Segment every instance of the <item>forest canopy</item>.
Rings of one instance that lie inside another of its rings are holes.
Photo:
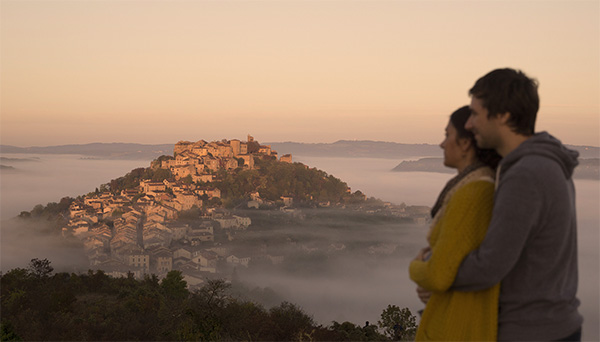
[[[243,340],[264,341],[298,341],[302,340],[325,341],[375,341],[412,340],[416,331],[415,318],[408,309],[390,305],[382,312],[379,326],[366,324],[362,326],[349,322],[338,323],[334,321],[328,326],[319,325],[297,305],[287,302],[268,308],[244,298],[244,293],[248,293],[242,285],[217,279],[208,280],[200,290],[189,291],[180,271],[171,271],[162,281],[152,274],[138,281],[131,274],[127,277],[113,278],[100,271],[89,271],[83,274],[54,273],[49,259],[33,259],[27,268],[13,269],[0,276],[1,308],[1,341],[79,340],[118,341],[169,341],[173,340],[196,341],[239,341]]]

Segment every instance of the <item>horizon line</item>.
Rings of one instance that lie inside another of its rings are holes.
[[[84,143],[73,143],[53,145],[47,145],[43,146],[39,145],[26,146],[22,146],[0,143],[0,146],[5,147],[13,147],[25,149],[34,148],[50,148],[55,147],[78,146],[82,146],[99,144],[110,145],[115,145],[119,144],[126,145],[142,145],[146,146],[167,145],[176,145],[177,143],[148,143],[126,142],[104,142],[94,141],[96,142]],[[428,143],[424,142],[420,143],[411,143],[379,140],[361,139],[341,139],[331,142],[312,142],[290,141],[272,141],[262,143],[264,144],[281,144],[288,143],[314,145],[321,144],[325,145],[329,144],[333,144],[341,142],[367,142],[384,143],[408,145],[440,145],[436,143]],[[566,145],[582,147],[587,147],[600,148],[600,144],[599,146],[584,144],[573,144],[562,142]],[[214,140],[212,141],[220,141],[224,139]],[[187,140],[180,140],[177,142],[185,141],[189,141]],[[225,139],[229,141],[233,139]]]

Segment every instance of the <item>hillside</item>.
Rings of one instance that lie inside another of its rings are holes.
[[[135,169],[123,176],[101,185],[93,192],[73,198],[66,197],[45,206],[37,205],[30,212],[22,211],[19,219],[41,219],[53,223],[51,230],[82,243],[90,265],[113,275],[125,275],[130,271],[141,277],[150,271],[149,261],[156,262],[158,257],[152,254],[157,248],[168,254],[187,253],[178,251],[183,248],[194,253],[205,253],[204,266],[193,265],[192,269],[213,273],[230,274],[224,266],[217,268],[216,252],[207,250],[219,246],[220,253],[232,253],[220,255],[219,261],[231,256],[229,263],[240,262],[231,250],[222,250],[252,225],[252,229],[267,228],[284,223],[288,226],[291,219],[307,216],[303,211],[312,208],[353,208],[348,210],[385,210],[385,217],[391,217],[393,222],[411,222],[423,219],[422,209],[403,206],[395,207],[367,197],[359,191],[352,193],[346,183],[323,171],[293,162],[286,156],[277,157],[277,152],[249,137],[249,141],[227,140],[208,142],[201,140],[195,143],[181,141],[175,144],[173,156],[164,155],[151,162],[149,167]],[[259,224],[264,218],[251,215],[253,210],[275,217],[271,211],[286,213],[277,223]],[[179,264],[177,255],[171,257],[169,269],[178,268],[185,272],[188,260]],[[128,258],[132,255],[145,255],[146,264],[132,265]],[[153,266],[152,271],[163,276],[166,270]]]
[[[579,159],[580,164],[576,168],[574,174],[575,178],[584,179],[591,179],[600,180],[600,158],[590,158],[588,159]]]
[[[390,171],[397,172],[427,172],[450,173],[456,173],[456,170],[448,167],[444,166],[443,162],[443,158],[422,158],[417,160],[403,161]]]

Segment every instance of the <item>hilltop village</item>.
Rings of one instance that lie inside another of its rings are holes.
[[[230,172],[260,168],[257,162],[264,159],[279,163],[292,163],[292,156],[288,154],[280,157],[269,145],[261,145],[249,135],[247,141],[227,140],[208,142],[202,140],[195,142],[181,141],[175,144],[173,156],[162,156],[152,162],[150,168],[154,175],[163,174],[163,180],[141,179],[133,185],[122,189],[105,185],[88,195],[79,197],[71,203],[68,212],[68,222],[62,229],[63,236],[76,238],[82,242],[91,268],[103,270],[106,274],[117,277],[132,274],[139,278],[147,274],[155,274],[161,278],[174,269],[180,270],[189,286],[201,285],[205,280],[234,267],[247,267],[252,260],[277,264],[284,262],[285,254],[280,252],[274,253],[265,248],[242,252],[230,248],[238,235],[246,232],[252,224],[252,218],[226,209],[222,205],[222,192],[217,185],[218,178]],[[302,219],[302,209],[295,206],[295,196],[281,196],[276,203],[272,199],[262,199],[259,191],[250,191],[242,206],[244,210],[276,209],[280,214]],[[428,208],[394,206],[388,203],[386,209],[395,216],[424,223]],[[365,202],[366,197],[358,192],[351,197]],[[328,201],[319,204],[322,208],[339,204]],[[343,187],[344,192],[351,194],[350,188],[337,180]]]

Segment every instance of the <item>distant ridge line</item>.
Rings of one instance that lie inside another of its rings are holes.
[[[337,157],[398,159],[428,156],[442,156],[442,151],[437,144],[418,143],[413,144],[367,140],[339,140],[332,143],[274,142],[263,143],[269,145],[281,155],[286,154],[310,156]],[[45,154],[78,154],[95,157],[111,159],[136,159],[151,160],[162,155],[173,155],[174,144],[149,144],[127,143],[97,143],[48,146],[19,147],[8,145],[0,145],[0,153]],[[567,145],[567,147],[579,151],[581,158],[600,158],[600,148],[592,146]]]
[[[90,143],[88,144],[77,144],[50,146],[42,147],[38,146],[28,147],[19,147],[8,145],[0,145],[0,153],[43,154],[77,154],[101,158],[114,159],[131,159],[150,160],[164,154],[172,155],[174,144],[147,144],[125,143]]]

